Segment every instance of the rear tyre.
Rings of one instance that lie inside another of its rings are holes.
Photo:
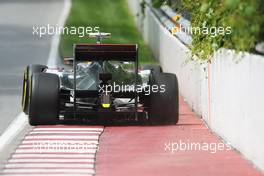
[[[34,126],[37,125],[53,125],[58,123],[59,115],[59,95],[60,85],[59,78],[57,75],[49,73],[36,73],[32,75],[32,78],[30,92],[29,113],[29,123]]]
[[[148,119],[151,125],[170,125],[177,124],[179,117],[179,104],[178,85],[177,78],[175,74],[167,73],[161,73],[159,74],[151,74],[150,80],[150,84],[151,86],[156,85],[160,88],[162,87],[159,92],[151,92],[150,96],[149,97],[149,110],[148,115],[149,119]]]
[[[37,73],[39,73],[43,71],[48,67],[44,65],[28,65],[25,70],[24,73],[23,85],[22,102],[22,109],[24,113],[28,115],[29,99],[29,89],[31,82],[31,78],[32,74]]]

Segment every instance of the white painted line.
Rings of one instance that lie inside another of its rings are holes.
[[[75,174],[77,173],[78,174],[84,173],[89,174],[95,174],[95,173],[94,169],[63,169],[65,168],[61,169],[57,168],[58,169],[35,169],[31,168],[33,169],[6,169],[1,172],[6,173],[29,173],[27,174],[33,173],[50,174],[60,173]]]
[[[98,134],[98,135],[102,133],[99,131],[32,131],[28,134]]]
[[[93,174],[89,174],[85,173],[81,174],[82,173],[77,174],[76,172],[75,174],[69,173],[71,174],[65,173],[61,174],[57,173],[58,174],[48,174],[48,176],[94,176]],[[33,173],[29,174],[23,174],[19,173],[13,174],[8,173],[10,174],[5,174],[0,172],[0,175],[3,176],[42,176],[40,175],[46,176],[46,174],[38,173],[40,174],[31,174]]]
[[[54,158],[58,159],[63,158],[67,159],[69,158],[74,159],[72,158],[76,159],[75,158],[77,159],[86,158],[94,159],[95,157],[95,155],[93,154],[88,154],[84,153],[80,154],[57,154],[59,153],[55,154],[48,154],[44,153],[46,154],[37,153],[27,154],[20,153],[16,153],[12,155],[12,158],[16,159],[19,158],[45,158],[43,157],[48,158]]]
[[[25,140],[30,139],[38,140],[41,139],[66,139],[64,140],[71,139],[89,139],[87,140],[91,139],[98,140],[99,138],[99,136],[87,136],[89,135],[85,136],[85,135],[80,136],[76,136],[62,135],[55,135],[57,136],[53,135],[29,135],[31,136],[27,136],[26,135]]]
[[[95,167],[94,166],[93,164],[88,164],[72,163],[68,164],[64,163],[17,163],[19,164],[15,163],[17,164],[5,164],[5,168],[11,169],[12,168],[29,168],[27,169],[36,168],[72,168],[72,169],[77,168],[84,169],[82,168],[87,168],[91,169]]]
[[[57,65],[56,61],[55,57],[56,58],[58,54],[58,50],[61,36],[59,34],[52,36],[51,47],[49,54],[47,65],[50,67],[55,67]],[[71,6],[71,0],[64,0],[63,8],[62,13],[61,13],[57,24],[59,28],[60,27],[63,27],[65,24],[67,18],[70,12]]]
[[[42,149],[19,149],[15,150],[14,154],[15,153],[96,153],[97,149],[77,149],[79,148],[73,149],[54,149],[50,148],[52,149],[47,148],[49,149],[42,148],[44,149],[40,148]]]
[[[96,161],[93,159],[78,159],[80,158],[72,159],[65,159],[49,158],[40,158],[42,159],[37,158],[33,158],[27,159],[18,158],[16,159],[10,159],[9,158],[8,163],[35,163],[50,162],[67,163],[93,163]]]
[[[22,149],[35,148],[46,147],[45,144],[34,144],[30,145],[20,145],[16,148],[18,149]],[[57,147],[60,148],[58,147],[64,148],[68,148],[73,147],[76,145],[74,144],[63,144],[59,145],[61,144],[56,144],[56,146],[55,145],[52,147]],[[99,146],[94,144],[93,144],[89,144],[82,147],[89,148],[96,148]]]
[[[60,127],[51,128],[47,128],[49,127],[45,128],[37,127],[32,130],[35,131],[45,131],[49,130],[58,131],[99,131],[101,132],[105,129],[101,128],[91,128],[87,127],[86,129],[86,127],[82,128],[69,128],[65,126],[66,127],[58,128]]]
[[[82,145],[95,144],[99,144],[98,140],[96,141],[97,140],[92,141],[94,140],[67,140],[61,139],[51,140],[45,139],[47,140],[25,140],[20,143],[23,144],[41,144],[39,143],[44,144],[77,144]]]
[[[7,145],[25,128],[27,124],[27,118],[25,114],[24,113],[20,113],[12,122],[1,136],[0,139],[0,154],[5,147]]]

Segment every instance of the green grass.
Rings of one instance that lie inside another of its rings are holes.
[[[139,60],[140,64],[150,63],[154,63],[156,62],[151,52],[146,44],[145,44],[141,35],[137,29],[132,16],[129,11],[128,6],[125,0],[73,0],[73,3],[71,11],[66,23],[66,26],[70,27],[72,26],[77,27],[82,26],[86,27],[90,26],[93,27],[98,26],[101,32],[108,32],[112,33],[112,37],[103,41],[103,43],[120,43],[122,44],[135,43],[139,44]],[[73,52],[72,53],[73,43],[95,43],[95,40],[87,38],[87,35],[82,38],[77,35],[63,35],[60,45],[60,52],[63,57],[71,57]]]

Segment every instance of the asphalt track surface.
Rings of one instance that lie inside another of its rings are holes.
[[[216,147],[219,150],[214,150],[214,147],[205,147],[203,151],[197,147],[190,148],[191,144],[204,143],[214,146],[216,142],[220,146],[224,143],[206,127],[205,123],[193,113],[186,103],[180,98],[180,119],[177,125],[173,126],[166,126],[144,127],[137,126],[127,127],[106,127],[100,138],[100,149],[97,154],[96,163],[96,174],[102,176],[120,176],[124,175],[129,176],[139,175],[150,176],[221,176],[257,176],[264,175],[258,171],[236,151],[226,146],[224,151],[222,147]],[[179,148],[180,142],[190,146]],[[177,142],[178,147],[175,146]]]
[[[213,154],[211,150],[172,150],[179,141],[190,143],[204,143],[211,144],[223,142],[207,128],[203,121],[195,115],[181,97],[180,102],[180,120],[177,125],[169,126],[113,126],[109,127],[97,126],[68,126],[62,125],[29,127],[9,146],[10,154],[6,152],[8,156],[6,161],[1,161],[0,175],[18,176],[49,175],[83,175],[116,176],[130,175],[155,176],[173,176],[177,175],[204,176],[218,175],[239,176],[258,176],[262,175],[250,162],[246,160],[236,150],[217,150]],[[46,64],[51,42],[50,37],[40,39],[32,35],[32,25],[38,25],[55,24],[62,6],[62,1],[57,0],[51,1],[24,1],[20,0],[14,1],[0,1],[0,57],[1,61],[0,68],[0,110],[1,116],[0,120],[1,133],[20,111],[20,95],[23,69],[29,63],[35,63]],[[58,145],[63,145],[63,148],[58,148]]]
[[[33,34],[33,26],[40,26],[49,24],[53,25],[57,23],[63,4],[63,0],[1,0],[0,3],[0,115],[0,136],[8,126],[21,111],[21,101],[23,74],[26,65],[31,64],[47,64],[47,61],[50,49],[51,41],[51,36],[48,36],[40,38]]]
[[[264,175],[259,171],[248,161],[243,158],[238,152],[231,148],[222,148],[217,150],[207,148],[207,150],[194,149],[178,150],[170,144],[181,141],[187,143],[223,144],[223,142],[205,126],[204,122],[193,113],[181,97],[180,102],[180,120],[177,125],[167,126],[114,126],[110,127],[96,126],[67,126],[63,125],[49,126],[39,126],[31,128],[26,134],[18,143],[15,150],[10,154],[9,159],[5,162],[0,175],[18,176],[35,175],[52,175],[56,176],[60,175],[85,176],[95,175],[104,176],[133,176],[137,175],[141,176],[173,176],[177,175],[184,176],[220,176],[224,175],[231,176],[259,176]],[[64,147],[58,147],[59,145]]]

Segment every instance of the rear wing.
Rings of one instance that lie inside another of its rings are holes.
[[[76,61],[107,61],[111,60],[120,61],[132,61],[137,62],[138,48],[137,44],[76,44],[74,47],[74,57]]]

